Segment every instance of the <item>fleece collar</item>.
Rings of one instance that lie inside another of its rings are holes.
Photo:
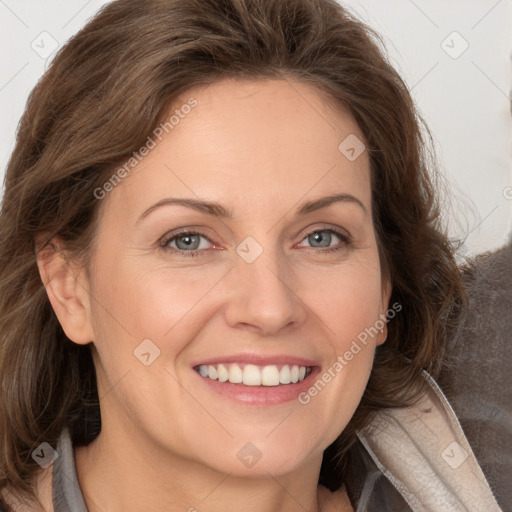
[[[413,512],[429,512],[433,511],[454,512],[502,512],[490,488],[455,414],[444,394],[431,376],[424,370],[423,375],[429,385],[428,390],[415,405],[402,408],[389,408],[378,411],[370,424],[358,432],[358,437],[378,468],[396,488],[408,504]]]

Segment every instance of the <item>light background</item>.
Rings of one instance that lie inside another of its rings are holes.
[[[442,168],[452,184],[451,197],[446,206],[452,238],[467,238],[460,251],[461,257],[501,247],[512,232],[512,119],[510,107],[512,31],[512,0],[351,0],[341,2],[377,30],[384,38],[391,61],[405,79],[421,112],[432,130]],[[9,156],[14,146],[16,128],[29,93],[52,59],[45,54],[77,32],[107,0],[0,0],[0,45],[2,49],[0,72],[0,176],[2,180]]]

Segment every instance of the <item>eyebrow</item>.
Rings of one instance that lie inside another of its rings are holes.
[[[155,210],[163,206],[176,205],[183,206],[220,218],[233,218],[232,211],[226,208],[219,203],[192,199],[190,198],[164,198],[145,210],[139,218],[136,223],[140,222]],[[360,206],[365,213],[367,213],[367,209],[359,199],[352,195],[347,193],[341,193],[316,199],[305,203],[296,209],[296,215],[303,216],[338,202],[352,203]]]

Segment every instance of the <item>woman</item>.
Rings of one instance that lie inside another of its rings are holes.
[[[405,85],[380,52],[377,36],[332,0],[212,1],[116,0],[108,5],[61,50],[30,97],[7,172],[1,216],[1,427],[0,489],[8,506],[24,503],[28,510],[134,510],[243,511],[298,510],[500,510],[447,401],[431,376],[439,372],[444,340],[465,301],[452,250],[441,225],[431,165],[420,130],[421,122]]]

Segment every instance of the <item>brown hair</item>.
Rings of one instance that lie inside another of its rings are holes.
[[[333,0],[117,0],[108,4],[59,51],[30,96],[18,129],[16,145],[8,165],[0,221],[0,488],[12,488],[28,498],[34,498],[34,479],[40,468],[30,455],[43,440],[55,446],[63,427],[69,425],[75,445],[90,442],[101,430],[95,374],[90,345],[78,345],[67,339],[50,305],[36,265],[36,252],[57,235],[71,255],[87,265],[93,246],[99,203],[94,193],[133,152],[142,146],[176,99],[193,86],[210,84],[226,76],[250,79],[290,79],[310,83],[350,110],[364,135],[371,165],[372,209],[383,271],[394,285],[390,303],[398,302],[404,309],[389,324],[387,341],[377,349],[372,373],[360,405],[349,424],[324,457],[320,479],[336,487],[349,469],[347,455],[356,438],[355,434],[379,408],[410,405],[423,390],[422,368],[434,375],[438,374],[447,327],[456,320],[464,297],[451,246],[441,226],[436,182],[438,176],[432,150],[426,149],[431,137],[402,79],[387,61],[378,35]],[[37,235],[47,234],[40,248],[35,246]]]

